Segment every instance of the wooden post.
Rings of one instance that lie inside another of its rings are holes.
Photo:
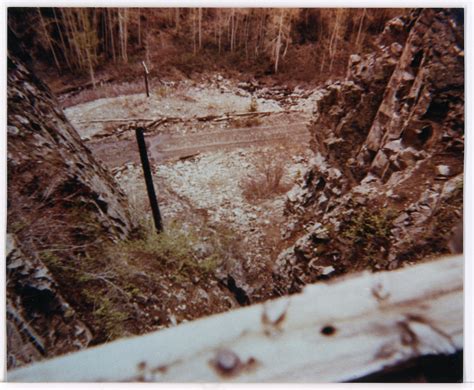
[[[158,234],[163,231],[161,216],[155,192],[149,163],[145,141],[143,133],[144,129],[140,127],[135,129],[137,142],[139,149],[142,166],[145,179],[146,185],[154,222]]]
[[[144,69],[144,76],[146,92],[147,97],[149,97],[149,93],[148,76],[149,72],[147,68],[146,64],[143,60],[142,63],[142,65]]]

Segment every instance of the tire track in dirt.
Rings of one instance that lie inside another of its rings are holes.
[[[306,127],[306,122],[298,122],[291,125],[272,126],[262,127],[229,129],[220,131],[205,132],[183,135],[176,135],[156,134],[148,136],[146,141],[148,146],[149,157],[155,164],[186,157],[205,152],[249,147],[259,145],[270,145],[276,143],[296,143],[300,144],[309,142],[309,134]],[[138,149],[134,138],[123,140],[105,140],[98,142],[91,142],[87,143],[95,157],[101,160],[110,168],[116,168],[128,163],[139,163]]]

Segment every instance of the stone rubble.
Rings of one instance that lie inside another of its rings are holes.
[[[284,195],[275,196],[270,199],[255,203],[250,202],[243,196],[241,182],[255,171],[254,163],[262,153],[270,153],[274,156],[283,155],[286,151],[273,147],[252,147],[237,150],[203,153],[190,160],[179,161],[156,165],[154,169],[154,180],[161,211],[165,225],[175,220],[185,221],[199,230],[201,225],[211,229],[231,229],[235,235],[232,240],[240,241],[246,257],[233,263],[231,267],[217,272],[221,278],[226,278],[229,273],[237,281],[237,285],[245,290],[249,296],[255,296],[255,292],[261,288],[263,281],[254,280],[265,266],[273,261],[268,248],[267,231],[281,222],[285,205]],[[145,194],[141,166],[128,165],[124,168],[116,170],[115,177],[134,204],[147,205],[148,201]],[[307,164],[306,156],[302,154],[285,163],[285,174],[283,181],[290,183],[304,170]]]

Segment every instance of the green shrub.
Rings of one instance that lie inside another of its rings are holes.
[[[368,210],[366,207],[358,211],[350,223],[348,229],[344,231],[344,237],[352,239],[354,243],[363,242],[369,240],[373,240],[388,239],[391,235],[390,230],[392,226],[392,222],[394,217],[393,213],[389,210]]]
[[[370,267],[375,270],[384,267],[384,258],[390,243],[391,231],[396,214],[393,210],[384,208],[373,209],[361,208],[355,212],[352,218],[342,229],[342,237],[348,240],[350,244],[356,268],[363,268]]]
[[[45,251],[39,252],[39,256],[41,261],[50,269],[60,267],[61,263],[59,258],[58,257],[54,252],[47,250]]]
[[[171,272],[173,277],[181,280],[194,274],[209,274],[214,272],[219,264],[219,255],[213,252],[214,248],[209,244],[209,250],[212,253],[200,253],[199,248],[202,243],[195,231],[182,229],[176,224],[172,224],[165,229],[162,233],[158,234],[149,222],[144,227],[142,236],[138,239],[126,241],[119,244],[118,253],[126,257],[127,261],[131,260],[135,262],[145,258],[149,261],[155,261],[157,266],[165,266]]]
[[[104,327],[107,335],[107,340],[112,340],[119,337],[124,335],[125,330],[125,326],[124,322],[128,319],[129,315],[124,311],[118,308],[116,304],[109,299],[111,298],[100,296],[96,296],[96,309],[92,312],[98,322]]]

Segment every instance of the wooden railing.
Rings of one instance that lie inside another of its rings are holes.
[[[117,341],[8,372],[7,380],[17,382],[119,381],[212,382],[218,381],[269,382],[327,382],[352,380],[423,355],[450,354],[463,349],[463,257],[453,256],[389,272],[372,273],[366,272],[332,281],[307,286],[302,293],[183,324],[150,334]]]

